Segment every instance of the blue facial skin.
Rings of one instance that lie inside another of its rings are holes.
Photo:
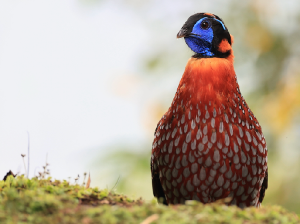
[[[185,41],[186,43],[191,49],[193,51],[204,56],[214,56],[214,55],[211,50],[212,46],[212,41],[214,37],[213,29],[212,29],[211,25],[211,21],[206,17],[205,17],[201,19],[195,24],[191,33],[189,36],[185,37]],[[201,23],[205,21],[209,24],[209,25],[207,29],[205,29],[201,28]],[[216,21],[220,22],[223,27],[224,31],[226,29],[223,23],[219,20],[215,19]]]

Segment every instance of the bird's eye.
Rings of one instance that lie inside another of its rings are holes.
[[[209,25],[208,22],[205,21],[201,23],[201,28],[203,29],[207,29]]]

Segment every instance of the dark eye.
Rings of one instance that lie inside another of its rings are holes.
[[[209,26],[208,22],[205,21],[201,23],[201,28],[203,29],[207,29]]]

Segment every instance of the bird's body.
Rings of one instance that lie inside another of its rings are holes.
[[[232,198],[230,204],[235,204],[240,207],[253,206],[258,207],[262,201],[267,184],[267,146],[260,126],[241,94],[235,73],[233,63],[232,38],[227,29],[220,18],[214,15],[201,13],[191,16],[177,36],[185,37],[186,43],[196,53],[188,62],[174,98],[170,108],[158,123],[152,148],[151,167],[153,191],[155,197],[163,198],[165,204],[175,204],[182,203],[186,200],[196,200],[206,203],[228,197]],[[204,27],[205,35],[201,31],[196,35],[195,30],[199,26]],[[212,30],[208,31],[204,22],[208,23]],[[204,35],[205,43],[201,45],[201,39]],[[193,40],[199,36],[200,40]]]

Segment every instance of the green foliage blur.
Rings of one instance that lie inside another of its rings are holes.
[[[152,1],[118,0],[116,5],[136,15],[149,31],[148,46],[140,56],[136,63],[140,70],[139,79],[150,81],[159,88],[165,88],[162,95],[153,94],[154,97],[141,105],[141,122],[145,128],[145,141],[133,144],[124,142],[114,143],[108,147],[110,153],[104,157],[100,154],[94,162],[98,174],[97,181],[109,180],[109,186],[113,186],[119,177],[116,187],[117,191],[137,197],[141,196],[147,199],[152,199],[152,195],[150,171],[150,160],[152,135],[160,118],[169,107],[184,69],[185,64],[192,53],[185,44],[183,40],[176,41],[175,36],[188,17],[192,14],[205,11],[216,14],[223,19],[230,32],[235,38],[233,48],[235,55],[235,67],[242,94],[259,121],[266,137],[268,148],[269,185],[263,205],[270,204],[278,204],[292,211],[300,213],[300,141],[300,79],[300,3],[296,1],[288,2],[272,0],[261,1],[257,0],[251,0],[240,1],[236,0],[226,1],[170,1]],[[99,7],[106,1],[87,1],[81,0],[82,4],[86,2],[90,5],[97,3]],[[170,84],[171,88],[167,87],[169,83],[177,83],[176,85]]]

